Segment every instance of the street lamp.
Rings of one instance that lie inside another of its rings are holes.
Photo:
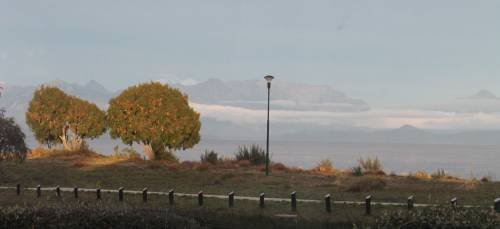
[[[267,119],[267,135],[266,154],[266,160],[265,162],[266,168],[265,172],[267,177],[269,174],[269,131],[270,123],[269,119],[270,107],[270,96],[271,82],[274,78],[274,77],[270,75],[267,75],[263,78],[267,81],[268,95],[268,100]]]

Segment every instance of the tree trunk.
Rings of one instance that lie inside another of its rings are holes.
[[[70,131],[68,127],[64,127],[66,128],[63,128],[63,132],[62,136],[60,136],[61,141],[65,150],[72,151],[78,151],[82,149],[83,143],[83,139],[78,136]]]
[[[143,144],[143,148],[144,154],[145,154],[147,159],[150,160],[155,160],[155,153],[153,149],[152,144]]]

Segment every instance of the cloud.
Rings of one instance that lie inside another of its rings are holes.
[[[193,79],[189,78],[182,78],[177,76],[173,74],[168,73],[166,74],[161,74],[157,77],[158,79],[153,81],[159,82],[163,84],[178,84],[186,86],[189,86],[198,84],[199,82]]]
[[[404,125],[412,125],[419,128],[432,129],[496,129],[500,128],[500,113],[462,113],[408,109],[375,109],[363,112],[340,112],[318,111],[301,111],[279,110],[272,110],[270,115],[273,122],[282,123],[298,123],[328,126],[348,126],[364,128],[375,128],[379,129],[394,128],[398,128]],[[196,103],[191,103],[195,110],[201,113],[202,117],[212,118],[221,121],[226,121],[250,125],[263,123],[266,119],[266,110],[250,109],[232,106],[202,104]]]

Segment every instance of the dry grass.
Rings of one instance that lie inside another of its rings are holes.
[[[387,184],[385,180],[379,177],[371,176],[365,176],[358,179],[352,179],[345,183],[345,191],[350,192],[365,192],[378,191],[384,189],[384,188]]]

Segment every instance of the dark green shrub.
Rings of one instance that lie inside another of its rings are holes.
[[[378,157],[373,158],[369,157],[365,159],[361,158],[358,161],[359,167],[361,167],[362,168],[364,172],[372,172],[370,173],[376,172],[384,170],[383,169],[382,165]]]
[[[22,131],[20,127],[15,123],[13,118],[8,118],[4,117],[4,110],[0,108],[0,160],[16,160],[23,161],[26,157],[28,150],[29,150],[25,142],[25,135]]]
[[[492,211],[484,209],[472,208],[460,208],[456,209],[441,207],[434,207],[432,208],[417,209],[413,211],[407,211],[401,210],[397,211],[387,212],[382,216],[378,218],[376,228],[399,228],[404,229],[437,228],[500,228],[500,223],[495,221],[496,216]]]
[[[60,204],[56,205],[24,206],[0,207],[0,227],[3,228],[90,228],[202,228],[192,219],[178,215],[172,211],[168,211],[163,208],[145,208],[125,206],[111,206],[99,203],[91,204],[82,202],[77,204]]]
[[[355,176],[363,176],[363,172],[361,167],[360,166],[356,166],[352,168],[352,175]]]
[[[238,150],[235,154],[235,157],[237,161],[249,161],[253,165],[258,165],[265,164],[266,158],[266,154],[263,148],[258,145],[253,144],[255,145],[247,146],[240,146]]]
[[[220,161],[222,161],[219,157],[217,152],[216,152],[212,150],[205,150],[205,152],[200,158],[202,163],[203,162],[209,163],[214,165],[218,163]]]

